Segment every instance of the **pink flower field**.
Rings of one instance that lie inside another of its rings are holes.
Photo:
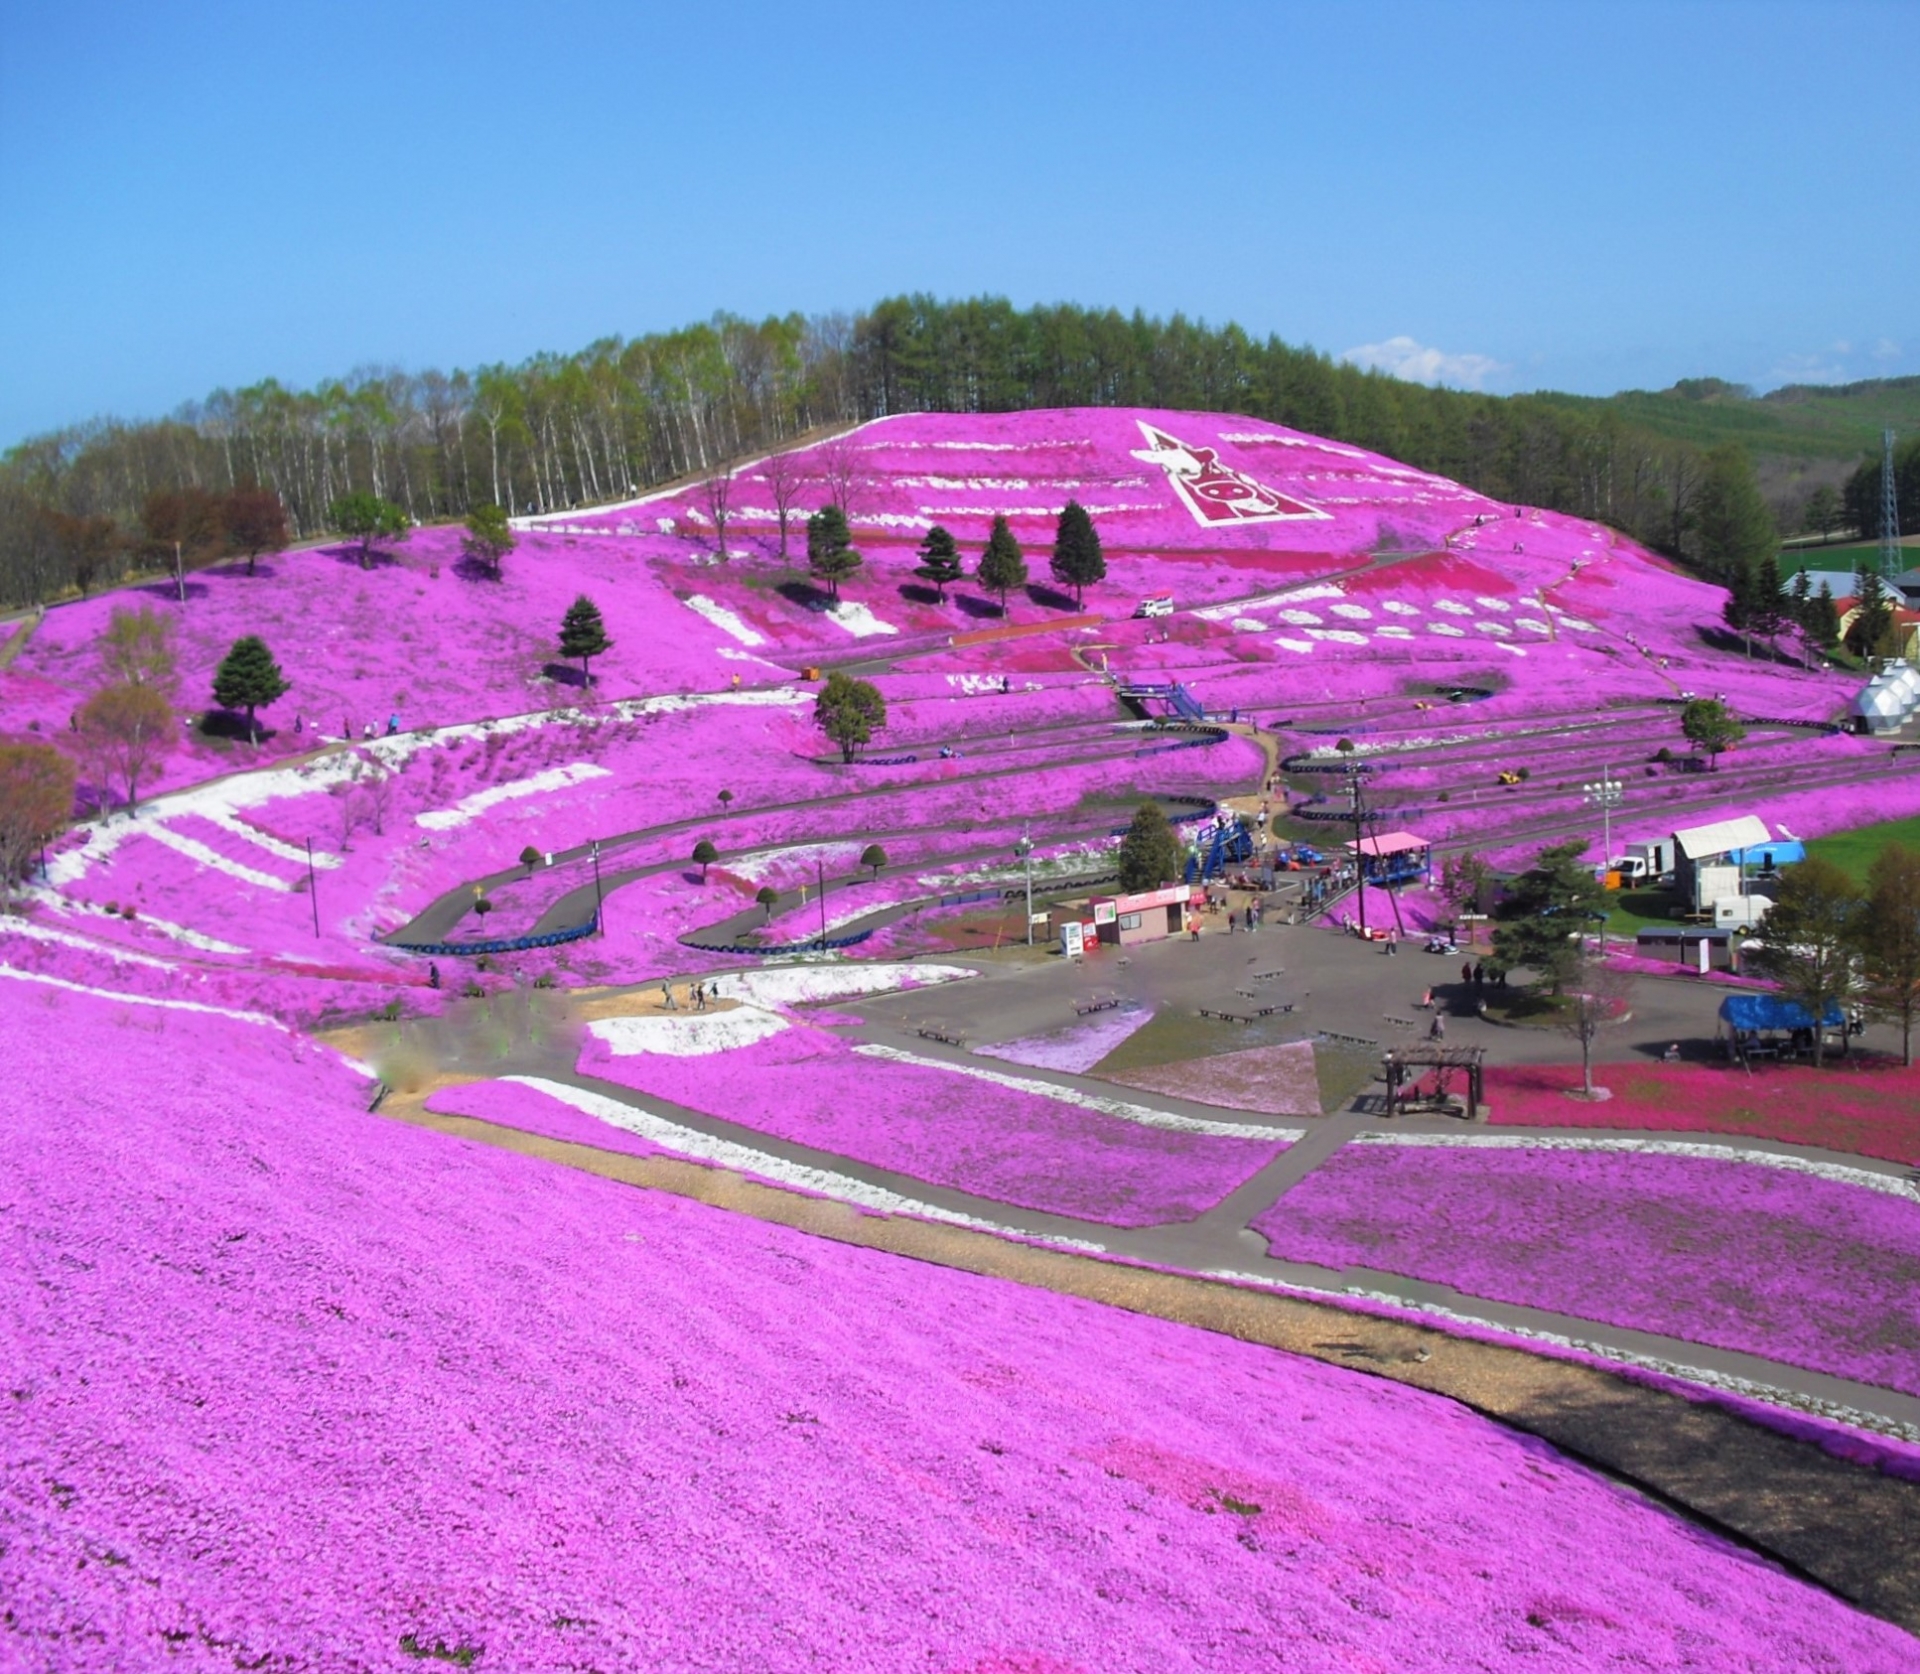
[[[415,1668],[436,1658],[528,1672],[588,1667],[1047,1670],[1417,1667],[1666,1666],[1885,1674],[1912,1665],[1912,1640],[1448,1402],[1188,1329],[832,1244],[364,1116],[364,1081],[278,1030],[4,984],[0,992],[10,1069],[0,1099],[9,1181],[0,1305],[10,1396],[0,1512],[0,1643],[7,1666],[50,1670]]]
[[[1920,1389],[1920,1203],[1912,1190],[1889,1180],[1884,1191],[1763,1164],[1702,1156],[1547,1148],[1547,1144],[1383,1142],[1350,1144],[1275,1202],[1253,1224],[1277,1257],[1335,1268],[1362,1266],[1455,1287],[1470,1295],[1563,1313],[1775,1359],[1913,1394]]]
[[[724,555],[694,487],[534,521],[495,580],[461,561],[459,530],[420,528],[364,569],[345,549],[307,549],[80,602],[0,632],[0,738],[79,748],[68,722],[99,682],[99,637],[117,605],[149,605],[175,627],[178,736],[127,818],[91,783],[0,926],[0,1336],[8,1417],[0,1467],[0,1670],[817,1669],[992,1674],[1467,1668],[1913,1669],[1913,1640],[1454,1404],[1237,1341],[808,1236],[376,1116],[372,1062],[448,1073],[430,1108],[616,1153],[682,1156],[866,1211],[1038,1237],[1094,1253],[1203,1248],[1233,1216],[1208,1214],[1287,1151],[1321,1109],[1310,1041],[1232,1052],[1079,1085],[1145,1024],[1188,1015],[1198,962],[1167,984],[1152,949],[1074,974],[1000,942],[1020,927],[1024,842],[1041,892],[1113,875],[1118,831],[1149,797],[1184,822],[1265,797],[1310,834],[1338,778],[1308,772],[1350,739],[1381,818],[1508,860],[1593,821],[1580,787],[1609,767],[1627,782],[1617,842],[1739,812],[1801,837],[1920,809],[1920,760],[1826,730],[1854,683],[1725,648],[1719,592],[1585,520],[1502,504],[1374,454],[1234,415],[1108,410],[895,416],[796,452],[803,519],[840,480],[862,564],[833,608],[806,575],[798,522],[783,562],[763,461],[739,468]],[[1255,1223],[1283,1259],[1375,1268],[1920,1393],[1920,1209],[1900,1190],[1725,1157],[1349,1143]],[[1764,1135],[1918,1162],[1907,1077],[1828,1078],[1811,1104],[1767,1080],[1621,1069],[1610,1124]],[[1023,541],[1034,582],[1001,607],[965,578],[941,601],[911,574],[925,529],[944,522],[971,563],[997,513]],[[204,728],[214,668],[241,634],[262,635],[291,683],[258,745]],[[989,995],[972,1057],[915,1038],[890,992],[972,974]],[[845,668],[877,685],[888,719],[850,763],[814,722],[820,677]],[[1098,520],[1110,573],[1076,600],[1048,582],[1054,518],[1073,497]],[[1711,773],[1672,761],[1684,695],[1722,693],[1751,729]],[[1549,1072],[1494,1071],[1499,1120],[1580,1125]],[[614,640],[586,680],[557,655],[560,616],[584,592]],[[599,994],[533,995],[721,978],[722,1007],[695,1015]],[[1071,1022],[1066,999],[1095,971],[1134,1000]],[[777,950],[887,917],[847,960]],[[588,926],[592,936],[476,958],[477,943]],[[952,940],[966,966],[900,965]],[[1410,926],[1442,909],[1408,890]]]

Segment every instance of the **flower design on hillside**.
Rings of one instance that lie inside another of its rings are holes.
[[[1329,514],[1305,502],[1281,494],[1222,463],[1216,449],[1187,444],[1141,419],[1138,425],[1148,446],[1133,453],[1135,458],[1161,469],[1198,523],[1207,528],[1224,524],[1327,518]]]

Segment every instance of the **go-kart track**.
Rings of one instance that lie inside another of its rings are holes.
[[[783,532],[763,461],[735,470],[722,556],[702,485],[527,523],[497,579],[462,560],[456,531],[423,528],[372,561],[326,546],[138,591],[174,619],[188,695],[240,633],[261,633],[293,684],[259,746],[188,733],[134,815],[87,822],[53,848],[20,916],[0,918],[10,1195],[3,1328],[14,1422],[0,1523],[0,1667],[411,1667],[424,1655],[494,1667],[715,1666],[1035,1670],[1395,1666],[1920,1668],[1920,1081],[1898,1070],[1760,1071],[1735,1100],[1703,1055],[1722,988],[1682,977],[1637,976],[1631,1025],[1601,1040],[1620,1106],[1569,1104],[1566,1039],[1478,1019],[1460,960],[1419,951],[1441,912],[1422,888],[1366,894],[1400,952],[1341,933],[1360,902],[1282,890],[1250,934],[1243,891],[1180,938],[1067,960],[1026,909],[1114,887],[1118,831],[1150,799],[1203,847],[1216,821],[1265,809],[1275,834],[1337,854],[1354,779],[1383,829],[1516,865],[1547,841],[1600,837],[1591,781],[1621,780],[1614,844],[1745,813],[1799,839],[1920,810],[1920,758],[1837,727],[1857,682],[1724,637],[1718,593],[1601,526],[1484,497],[1354,448],[1229,415],[1081,410],[882,419],[792,456],[805,508]],[[0,730],[57,739],[89,687],[97,638],[117,597],[60,606],[5,641]],[[1378,1055],[1427,1031],[1429,993],[1454,1046],[1484,1050],[1491,1124],[1380,1115]],[[911,573],[934,522],[975,558],[994,515],[1007,515],[1037,580],[1002,607],[967,579],[938,596]],[[866,560],[833,606],[806,576],[801,521],[832,485]],[[812,722],[823,673],[873,680],[888,721],[849,763]],[[1077,600],[1044,581],[1055,516],[1072,497],[1096,519],[1109,575]],[[1679,703],[1720,695],[1749,732],[1713,765],[1688,762]],[[614,642],[586,678],[555,659],[560,614],[586,592]]]

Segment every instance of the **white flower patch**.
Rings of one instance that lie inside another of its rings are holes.
[[[1382,603],[1382,609],[1388,613],[1399,616],[1415,616],[1421,614],[1419,607],[1403,601],[1395,600],[1389,600]]]
[[[1552,630],[1547,622],[1538,618],[1530,617],[1516,617],[1515,622],[1519,628],[1543,635],[1549,635]]]
[[[1450,637],[1465,637],[1465,630],[1451,624],[1440,622],[1432,622],[1427,625],[1429,632],[1439,635]]]
[[[1568,629],[1576,632],[1592,634],[1600,631],[1595,625],[1590,622],[1561,613],[1560,617],[1561,625]]]
[[[1442,599],[1435,602],[1434,608],[1446,614],[1457,616],[1471,616],[1473,612],[1472,607],[1457,600]]]
[[[1046,1098],[1151,1128],[1210,1136],[1293,1142],[1304,1136],[1304,1128],[1242,1125],[1193,1118],[1123,1100],[1085,1094],[1067,1087],[970,1065],[949,1063],[878,1044],[856,1045],[856,1054],[977,1079],[1022,1093]]]
[[[1482,620],[1474,624],[1475,630],[1485,634],[1501,637],[1509,637],[1512,631],[1506,624]]]
[[[1413,630],[1405,626],[1389,625],[1375,629],[1376,636],[1407,640],[1415,637]]]
[[[1273,643],[1287,650],[1302,654],[1309,653],[1315,648],[1311,641],[1276,635]]]
[[[141,911],[137,921],[140,927],[199,950],[218,954],[237,955],[249,951],[242,946],[221,940]],[[36,902],[66,916],[96,916],[118,919],[119,915],[108,913],[105,908],[68,898],[51,890],[36,886],[29,892]]]
[[[262,872],[221,854],[198,840],[175,831],[157,820],[143,828],[145,835],[203,866],[223,873],[261,888],[283,892],[292,892],[292,881]]]
[[[879,514],[875,515],[863,515],[859,521],[864,525],[909,529],[929,529],[934,521],[930,516],[917,514]]]
[[[1335,603],[1330,608],[1331,614],[1352,620],[1371,620],[1373,613],[1366,607],[1351,602]]]
[[[1300,609],[1284,609],[1279,612],[1279,619],[1296,626],[1318,626],[1324,619],[1314,612]]]
[[[165,971],[178,971],[182,968],[177,962],[131,951],[109,943],[40,925],[24,919],[0,919],[0,938],[11,935],[51,944],[70,947],[113,960]]]
[[[683,601],[688,608],[733,638],[742,646],[757,647],[767,643],[765,636],[745,623],[736,613],[703,595],[695,594]]]
[[[898,629],[876,617],[864,603],[856,601],[843,601],[829,611],[829,619],[854,637],[859,638],[898,634]]]
[[[922,477],[903,477],[894,478],[895,486],[905,489],[927,489],[945,491],[986,492],[1028,492],[1035,486],[1027,479],[988,477],[965,478],[930,476]],[[1077,482],[1061,482],[1052,486],[1070,491],[1081,487]]]
[[[1341,629],[1306,629],[1310,638],[1350,645],[1366,645],[1368,636],[1354,631]]]
[[[787,862],[790,868],[796,865],[804,869],[849,866],[856,862],[862,846],[854,841],[829,841],[820,843],[770,847],[727,860],[727,870],[739,877],[756,884],[765,881],[773,872],[778,862]]]
[[[676,1013],[599,1019],[587,1024],[588,1033],[603,1043],[616,1056],[656,1055],[678,1057],[706,1056],[751,1045],[790,1028],[788,1020],[771,1011],[745,1005],[724,1012]]]
[[[1327,583],[1312,583],[1271,595],[1271,601],[1276,604],[1296,603],[1322,599],[1334,600],[1344,598],[1344,591],[1339,586]]]
[[[573,1109],[679,1155],[884,1214],[898,1214],[1005,1235],[1020,1235],[1018,1228],[931,1205],[839,1173],[791,1162],[731,1141],[719,1139],[629,1103],[539,1077],[511,1076],[502,1079],[536,1090]],[[1104,1255],[1106,1247],[1082,1240],[1049,1238],[1045,1242],[1051,1247]]]
[[[851,965],[759,969],[714,980],[726,997],[742,999],[753,1005],[765,1007],[815,1003],[889,992],[912,986],[928,986],[976,977],[975,971],[951,965],[909,963],[897,965]]]
[[[1493,642],[1495,648],[1519,657],[1525,657],[1527,654],[1524,648],[1506,641],[1497,640]]]
[[[1235,616],[1228,625],[1236,632],[1253,633],[1264,632],[1267,625],[1255,618],[1243,616]]]
[[[0,963],[0,977],[40,984],[62,990],[125,1004],[214,1016],[268,1027],[290,1035],[295,1032],[277,1019],[262,1013],[230,1009],[192,1001],[168,999],[100,988],[41,973],[24,971]]]
[[[1490,596],[1476,596],[1475,603],[1485,609],[1500,613],[1508,613],[1512,609],[1509,602],[1499,598]]]
[[[449,808],[423,812],[415,817],[415,823],[424,829],[445,830],[465,825],[494,806],[571,787],[580,783],[611,776],[610,769],[595,763],[573,763],[474,793]]]
[[[1674,1139],[1621,1136],[1551,1136],[1388,1133],[1370,1130],[1356,1136],[1354,1143],[1436,1148],[1453,1147],[1507,1150],[1514,1149],[1673,1156],[1707,1160],[1734,1161],[1812,1176],[1920,1203],[1920,1187],[1891,1166],[1884,1171],[1833,1163],[1759,1149]]]

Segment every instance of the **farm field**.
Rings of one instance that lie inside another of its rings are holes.
[[[1747,812],[1852,864],[1920,822],[1920,760],[1838,726],[1857,680],[1725,647],[1717,591],[1598,524],[1498,502],[1360,449],[1228,414],[1106,410],[881,419],[791,457],[812,500],[837,482],[864,562],[831,599],[808,573],[762,460],[739,466],[723,544],[699,486],[523,522],[497,578],[432,528],[378,550],[308,549],[52,609],[0,670],[0,735],[66,746],[114,609],[137,602],[172,624],[179,726],[131,810],[89,763],[77,812],[0,922],[1,1121],[12,1175],[0,1331],[19,1367],[0,1527],[0,1664],[57,1667],[838,1667],[1058,1674],[1126,1667],[1913,1667],[1913,1637],[1711,1531],[1384,1365],[1385,1376],[804,1231],[676,1195],[669,1167],[748,1182],[836,1225],[878,1222],[1230,1292],[1245,1305],[1323,1305],[1329,1342],[1381,1311],[1514,1348],[1543,1342],[1512,1310],[1555,1316],[1593,1368],[1646,1371],[1737,1400],[1774,1443],[1816,1422],[1920,1473],[1920,1197],[1913,1075],[1883,1066],[1825,1076],[1609,1062],[1606,1106],[1569,1101],[1565,1045],[1511,1029],[1489,1050],[1494,1130],[1376,1122],[1378,1055],[1440,1020],[1459,964],[1418,951],[1445,909],[1422,887],[1311,907],[1279,890],[1257,932],[1245,889],[1195,910],[1195,936],[1060,954],[1047,907],[1117,890],[1120,837],[1143,802],[1166,814],[1203,884],[1237,815],[1323,854],[1282,881],[1337,861],[1357,780],[1380,829],[1517,866],[1548,842],[1602,839],[1584,787],[1604,771],[1624,781],[1613,845]],[[290,682],[257,745],[206,719],[214,668],[243,633],[264,636]],[[969,563],[1005,515],[1034,577],[1001,601],[968,577],[939,595],[913,572],[928,527],[950,528]],[[1067,499],[1094,516],[1108,571],[1080,597],[1048,579],[1047,550]],[[815,722],[827,674],[871,681],[886,723],[844,754]],[[1713,766],[1687,760],[1679,706],[1719,694],[1749,733]],[[557,653],[560,616],[587,593],[612,640],[587,673]],[[1645,983],[1650,1016],[1710,1024],[1717,988]],[[1410,956],[1338,933],[1357,906],[1396,926]]]

